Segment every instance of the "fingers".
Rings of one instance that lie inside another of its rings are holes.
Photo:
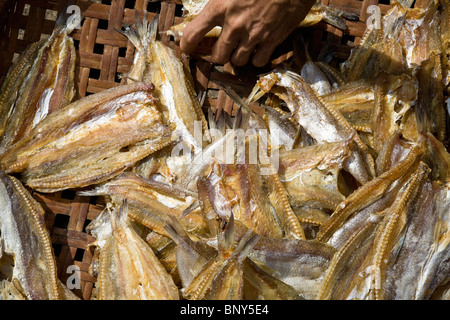
[[[271,42],[267,41],[262,43],[261,43],[256,47],[255,52],[252,59],[252,64],[256,67],[262,67],[266,65],[269,61],[273,52],[274,52],[276,48],[280,43],[279,41],[275,42]]]
[[[244,66],[248,61],[254,50],[256,46],[256,43],[251,41],[250,40],[248,36],[247,36],[242,39],[236,48],[233,52],[231,57],[231,61],[234,65],[239,66]]]
[[[240,33],[231,28],[224,27],[220,36],[214,45],[211,55],[212,60],[216,63],[220,64],[224,64],[230,61],[231,54],[238,44],[241,37]]]
[[[182,37],[180,41],[180,49],[189,54],[194,52],[200,42],[207,33],[216,26],[221,24],[221,15],[216,11],[212,11],[205,7],[203,11],[194,19],[188,24],[183,32]]]

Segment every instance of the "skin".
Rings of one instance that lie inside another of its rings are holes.
[[[266,65],[276,47],[283,42],[305,17],[315,1],[311,0],[273,0],[269,1],[253,0],[210,0],[198,16],[187,25],[180,42],[181,49],[189,54],[195,50],[202,39],[208,32],[216,26],[222,26],[222,32],[212,50],[211,58],[215,63],[224,64],[230,61],[237,66],[243,66],[250,60],[255,67],[262,67]]]

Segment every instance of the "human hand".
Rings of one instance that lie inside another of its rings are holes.
[[[315,0],[210,0],[198,16],[189,23],[183,33],[180,43],[180,48],[188,54],[193,52],[206,34],[216,26],[222,26],[222,31],[212,50],[212,59],[215,63],[224,64],[230,61],[237,66],[244,66],[253,54],[252,62],[255,67],[262,67],[268,63],[271,55],[277,46],[282,43],[307,15]]]

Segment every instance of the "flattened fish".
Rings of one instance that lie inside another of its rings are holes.
[[[148,300],[173,300],[179,299],[178,289],[169,275],[148,245],[137,233],[129,223],[127,215],[127,205],[126,200],[119,207],[115,206],[107,207],[100,216],[89,225],[88,229],[98,240],[94,243],[100,248],[99,265],[99,272],[97,281],[98,295],[98,300],[124,300],[133,300],[137,299]]]
[[[127,27],[125,31],[119,31],[123,34],[133,43],[137,50],[134,61],[134,65],[127,76],[131,81],[141,81],[154,84],[155,88],[155,97],[159,99],[158,104],[163,112],[164,117],[167,123],[173,123],[181,140],[187,142],[193,149],[195,153],[200,150],[203,144],[202,137],[202,132],[207,129],[207,123],[194,90],[190,73],[185,67],[181,61],[175,54],[174,50],[165,45],[156,39],[156,35],[158,23],[158,15],[149,25],[146,14],[142,22],[137,15],[135,27]],[[195,121],[200,123],[200,132],[196,133]]]
[[[173,218],[177,219],[182,226],[186,231],[194,236],[204,237],[208,237],[208,228],[202,214],[197,210],[182,216],[183,212],[195,201],[196,193],[163,183],[144,178],[134,173],[125,172],[115,178],[97,186],[94,190],[78,192],[81,195],[101,195],[109,197],[114,204],[118,205],[125,199],[127,199],[128,213],[129,218],[163,235],[168,236],[163,227]]]
[[[49,233],[45,226],[44,211],[38,202],[34,199],[17,179],[0,171],[0,226],[1,230],[0,263],[0,273],[3,279],[1,287],[1,295],[8,299],[13,297],[32,300],[65,299],[79,299],[57,279],[56,265]]]
[[[300,222],[321,225],[329,218],[328,213],[334,211],[337,207],[345,198],[340,189],[339,184],[339,177],[343,162],[349,156],[350,152],[348,142],[342,141],[331,143],[324,143],[295,149],[280,153],[280,168],[278,173],[283,184],[288,193],[289,202],[292,206]]]
[[[74,87],[75,51],[73,40],[68,35],[74,28],[62,23],[63,15],[58,19],[55,29],[50,37],[30,45],[11,68],[0,90],[0,154],[6,151],[22,138],[27,136],[30,132],[40,121],[53,112],[69,104],[73,98],[75,93]]]
[[[403,48],[399,40],[399,36],[403,26],[407,9],[394,1],[392,8],[381,18],[381,28],[376,28],[374,24],[367,27],[360,43],[357,47],[353,49],[350,56],[345,62],[341,64],[341,71],[348,82],[351,82],[363,79],[371,79],[383,73],[391,75],[399,75],[407,69],[406,59],[403,54]]]
[[[0,158],[2,168],[7,172],[21,172],[24,183],[37,190],[44,192],[52,192],[63,189],[80,187],[102,182],[119,174],[145,157],[170,143],[172,128],[164,124],[160,113],[155,105],[151,91],[154,87],[150,84],[139,83],[115,87],[79,100],[51,114],[42,121],[26,136]]]
[[[352,148],[352,153],[345,163],[344,168],[350,173],[362,184],[372,179],[374,175],[374,162],[368,151],[367,147],[356,132],[340,113],[336,112],[321,99],[317,95],[301,76],[289,71],[283,70],[277,70],[267,75],[261,77],[255,87],[250,99],[255,100],[259,99],[265,92],[272,92],[286,102],[288,107],[292,113],[294,118],[307,133],[319,143],[324,142],[332,142],[346,140],[353,138]]]
[[[182,292],[184,298],[191,300],[242,300],[244,291],[243,263],[246,258],[260,237],[250,232],[243,236],[239,241],[237,247],[234,242],[234,220],[232,215],[228,222],[223,221],[223,225],[217,235],[217,251],[214,257],[209,259],[192,279],[188,286],[183,288]],[[185,267],[187,265],[182,265],[178,268]]]

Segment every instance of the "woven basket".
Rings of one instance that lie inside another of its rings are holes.
[[[77,51],[76,74],[77,94],[79,98],[120,84],[122,75],[128,72],[133,62],[134,47],[125,37],[117,32],[114,28],[120,29],[124,23],[134,23],[136,9],[141,15],[147,12],[150,20],[159,12],[159,30],[163,31],[182,21],[182,6],[179,1],[120,0],[84,1],[77,3],[82,10],[83,20],[81,29],[75,30],[72,34]],[[90,299],[96,279],[89,274],[88,270],[93,257],[99,253],[93,249],[88,249],[88,244],[94,241],[93,237],[86,233],[85,227],[105,208],[100,197],[79,197],[73,189],[52,194],[33,193],[34,197],[42,204],[46,212],[47,226],[51,234],[60,278],[62,282],[66,282],[71,273],[67,273],[67,268],[73,264],[81,269],[81,289],[73,290],[81,299]],[[0,85],[14,60],[29,44],[51,34],[57,17],[66,4],[66,0],[0,0]],[[214,40],[206,39],[201,43],[190,64],[197,92],[208,91],[204,107],[222,108],[229,113],[233,108],[233,103],[221,89],[216,85],[216,81],[225,81],[233,85],[236,91],[245,97],[254,85],[256,76],[267,70],[250,67],[234,68],[229,64],[222,66],[207,62]],[[365,29],[366,11],[369,5],[378,4],[383,15],[390,7],[389,3],[372,0],[323,0],[323,3],[359,15],[359,21],[349,21],[347,33],[323,23],[300,32],[309,36],[308,40],[310,53],[313,58],[318,55],[325,42],[333,43],[334,65],[348,58],[352,46],[357,45]],[[272,65],[283,62],[292,55],[291,40],[287,39],[274,53]],[[168,36],[160,33],[161,40],[180,54],[180,50]],[[417,0],[416,6],[424,5]],[[195,59],[201,55],[204,59]]]

